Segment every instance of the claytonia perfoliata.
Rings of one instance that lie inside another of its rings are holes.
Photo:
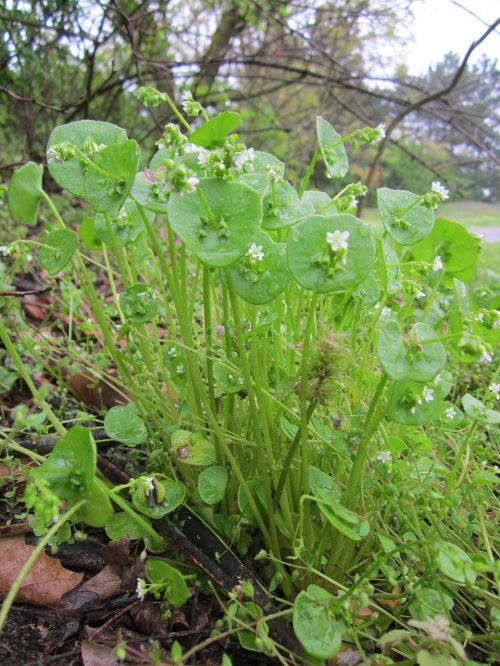
[[[263,250],[262,245],[257,245],[256,243],[252,243],[250,247],[247,252],[247,255],[257,261],[262,261],[264,258],[264,254]]]
[[[200,103],[195,101],[193,98],[191,91],[187,90],[182,93],[182,108],[186,114],[192,117],[197,117],[200,113],[202,111],[202,107]]]
[[[247,148],[243,150],[236,153],[233,158],[233,164],[236,170],[244,172],[249,173],[253,172],[253,162],[255,158],[254,149],[252,148]]]
[[[9,252],[9,248],[6,246],[0,246],[0,256],[8,256]]]
[[[449,191],[438,181],[432,181],[431,191],[439,195],[442,201],[448,200],[449,196]]]
[[[431,403],[434,399],[434,390],[426,386],[424,386],[423,393],[423,397],[426,403]]]
[[[326,237],[326,241],[330,247],[333,252],[337,252],[340,250],[348,251],[348,239],[351,232],[335,230],[334,232],[327,232]]]
[[[426,295],[425,291],[422,290],[418,290],[415,295],[415,297],[418,301],[419,300],[426,296]]]
[[[489,391],[493,393],[495,396],[495,400],[500,400],[500,383],[498,383],[494,382],[489,385]]]
[[[487,350],[483,350],[480,360],[482,362],[487,363],[491,363],[493,359],[493,354],[489,353]]]
[[[442,257],[439,255],[437,255],[434,260],[432,268],[433,271],[436,272],[440,270],[443,270],[444,266],[442,261]]]
[[[434,379],[433,383],[436,385],[440,385],[442,382],[442,378],[441,373],[438,373]]]
[[[444,413],[446,417],[450,420],[453,420],[456,416],[457,413],[454,407],[451,406],[451,407],[446,408]]]
[[[143,601],[148,591],[147,586],[147,584],[145,580],[141,578],[137,578],[136,594],[137,596],[140,601]]]
[[[392,453],[388,449],[377,454],[376,459],[377,460],[385,464],[385,463],[389,463],[392,459]]]

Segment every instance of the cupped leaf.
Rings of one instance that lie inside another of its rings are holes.
[[[131,287],[119,295],[119,304],[124,316],[129,323],[136,324],[142,324],[151,320],[156,314],[158,310],[159,304],[155,297],[153,289],[147,285],[139,284]]]
[[[150,582],[159,586],[163,590],[165,599],[176,608],[180,607],[184,605],[191,595],[187,586],[184,578],[180,572],[163,560],[157,559],[148,559],[146,563],[146,574]]]
[[[340,650],[342,639],[345,629],[343,622],[339,619],[340,613],[334,596],[325,590],[318,586],[311,584],[296,597],[293,608],[293,625],[296,636],[308,654],[320,659],[331,659],[337,656]]]
[[[50,148],[57,144],[69,142],[82,150],[88,138],[93,140],[97,146],[106,146],[110,144],[123,142],[127,140],[126,131],[110,123],[86,120],[69,123],[55,128],[49,137],[48,146],[48,166],[50,174],[59,185],[77,197],[85,198],[85,188],[84,184],[86,168],[80,157],[76,155],[62,163],[50,158]]]
[[[274,230],[290,226],[295,224],[307,214],[314,212],[313,204],[307,199],[299,199],[298,195],[294,188],[288,182],[284,181],[273,186],[270,191],[264,202],[264,208],[265,212],[262,224],[264,229]]]
[[[39,257],[41,265],[50,275],[54,275],[61,271],[69,262],[78,246],[78,237],[72,230],[62,229],[51,233],[43,239],[43,245],[40,249]]]
[[[81,222],[79,230],[81,239],[83,243],[86,248],[93,251],[102,249],[102,243],[96,233],[94,222],[95,218],[90,216],[86,216]]]
[[[444,346],[439,342],[431,341],[438,336],[429,325],[422,323],[417,323],[412,328],[410,334],[404,335],[398,322],[391,320],[385,322],[381,328],[378,349],[379,360],[384,370],[389,377],[397,380],[408,379],[421,382],[431,381],[444,367],[446,362],[446,352]]]
[[[247,486],[262,516],[267,514],[266,510],[265,493],[263,483],[260,479],[252,479],[247,482]],[[238,489],[237,501],[240,512],[250,525],[254,527],[258,526],[257,520],[249,503],[247,493],[241,484]]]
[[[205,148],[210,148],[214,146],[222,144],[230,133],[237,129],[241,123],[241,117],[239,113],[227,111],[224,111],[209,120],[204,124],[193,132],[189,137],[190,142]]]
[[[134,405],[131,404],[126,406],[114,406],[107,412],[104,421],[104,429],[107,436],[114,440],[127,445],[132,446],[146,442],[148,436],[148,432],[145,423],[138,414]]]
[[[271,188],[271,170],[276,175],[273,177],[283,177],[285,164],[278,159],[274,155],[260,151],[254,151],[253,173],[245,173],[238,176],[237,182],[241,182],[249,186],[263,196],[267,195]]]
[[[440,571],[447,577],[456,582],[463,583],[468,582],[472,584],[477,576],[473,563],[469,555],[458,546],[451,542],[439,541],[435,546],[435,561]]]
[[[150,211],[158,213],[166,213],[168,209],[168,200],[155,189],[155,185],[159,182],[153,172],[146,170],[136,175],[131,191],[131,197],[140,205]]]
[[[322,191],[316,190],[306,190],[301,197],[301,201],[305,204],[312,207],[313,211],[318,213],[322,213],[324,208],[330,205],[331,199],[328,194]]]
[[[459,223],[440,217],[435,220],[434,228],[426,238],[412,249],[413,256],[417,259],[432,262],[436,256],[440,256],[445,270],[463,282],[470,281],[474,275],[478,257],[481,249],[481,241],[478,236],[470,232]]]
[[[230,394],[237,393],[245,388],[245,383],[239,363],[237,359],[233,358],[229,361],[222,360],[214,364],[214,376],[217,386],[222,392]]]
[[[395,381],[390,391],[387,415],[390,420],[407,425],[420,425],[441,416],[445,408],[441,387],[431,382],[427,386],[425,383],[408,380]]]
[[[345,148],[340,136],[332,126],[324,119],[320,115],[316,119],[316,130],[318,143],[325,166],[326,175],[330,178],[340,178],[346,175],[348,168],[348,160]]]
[[[89,526],[99,528],[103,527],[107,524],[114,512],[113,507],[107,495],[100,485],[94,482],[90,493],[85,502],[78,511],[76,517],[77,520],[84,523]]]
[[[43,479],[49,486],[51,491],[57,495],[60,499],[72,502],[88,497],[91,492],[94,482],[96,467],[96,446],[90,430],[81,426],[75,426],[68,431],[64,437],[57,441],[52,451],[44,463],[37,468],[33,473]]]
[[[311,491],[314,495],[320,497],[320,493],[322,498],[330,498],[332,502],[338,502],[341,498],[341,493],[335,480],[329,475],[320,469],[310,464],[309,469],[309,483]]]
[[[392,190],[388,188],[379,188],[377,192],[379,213],[383,224],[389,234],[401,245],[414,245],[424,239],[432,230],[434,223],[434,215],[433,211],[420,204],[410,208],[419,197],[411,192],[403,190]]]
[[[111,515],[105,526],[105,530],[106,534],[111,541],[119,540],[124,536],[128,536],[132,540],[137,540],[145,537],[148,533],[142,527],[125,512],[118,512]]]
[[[87,166],[84,183],[84,196],[96,212],[106,213],[111,216],[117,217],[123,204],[127,198],[136,177],[139,159],[139,146],[133,139],[122,142],[108,145],[92,155],[92,163]]]
[[[185,464],[196,466],[210,466],[215,464],[217,460],[215,445],[210,441],[206,439],[199,433],[193,433],[189,431],[180,429],[173,433],[171,443],[172,449],[175,453],[179,462]]]
[[[483,403],[467,393],[463,396],[462,401],[463,408],[467,415],[475,421],[488,425],[495,425],[500,423],[500,412],[496,410],[487,408]]]
[[[262,219],[262,200],[259,194],[244,184],[216,179],[205,179],[200,181],[197,192],[171,195],[168,207],[169,221],[174,231],[198,257],[205,264],[220,268],[231,265],[244,255],[253,241]]]
[[[305,288],[321,293],[353,289],[363,281],[371,271],[374,261],[374,250],[369,228],[354,216],[346,214],[327,216],[311,215],[291,229],[288,237],[287,246],[288,265],[295,280]],[[343,234],[344,241],[348,247],[344,254],[333,252],[328,241],[329,234]]]
[[[95,233],[98,239],[108,245],[112,245],[114,243],[119,246],[126,246],[134,242],[145,230],[143,219],[137,206],[136,202],[131,199],[127,199],[121,209],[118,217],[110,217],[103,214],[96,214],[94,224]],[[152,215],[148,210],[147,215],[151,222]]]
[[[29,162],[13,172],[8,189],[7,198],[9,212],[16,221],[30,225],[36,224],[38,213],[40,200],[43,192],[42,184],[43,172],[43,166]]]
[[[132,494],[132,502],[136,509],[147,516],[154,519],[158,519],[178,508],[184,502],[187,491],[186,486],[181,482],[168,479],[164,479],[156,482],[161,488],[161,494],[163,497],[159,500],[159,495],[158,488],[155,488],[151,495],[147,496],[142,488],[136,489]]]
[[[201,473],[198,478],[198,491],[203,502],[210,505],[220,502],[224,497],[226,487],[228,480],[228,473],[225,467],[221,466],[214,466],[208,468]]]
[[[249,256],[250,248],[244,256],[235,264],[228,269],[231,276],[232,287],[236,293],[249,303],[258,304],[268,303],[284,290],[291,278],[286,255],[286,245],[282,243],[275,243],[264,231],[255,235],[252,248],[261,248],[257,251],[263,254],[263,259],[257,260]],[[227,286],[227,279],[225,273],[221,271],[222,282]]]

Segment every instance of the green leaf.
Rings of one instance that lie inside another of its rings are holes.
[[[118,540],[124,536],[128,536],[132,541],[144,538],[147,534],[142,527],[125,512],[119,512],[113,514],[106,523],[105,528],[106,534],[111,541]]]
[[[454,603],[453,598],[443,592],[428,588],[420,588],[415,591],[415,600],[409,606],[410,613],[413,618],[421,621],[430,618],[432,618],[439,614],[445,616],[449,610],[453,607]]]
[[[293,608],[293,625],[296,636],[306,651],[313,656],[322,659],[332,659],[339,653],[345,626],[342,621],[337,620],[338,610],[335,599],[332,594],[315,585],[311,584],[296,597]]]
[[[262,219],[262,200],[258,193],[243,184],[216,179],[201,179],[197,192],[171,195],[168,207],[169,221],[173,230],[197,256],[205,264],[220,268],[228,266],[234,263],[245,254],[256,236]]]
[[[168,201],[159,199],[154,190],[153,187],[157,181],[154,175],[148,171],[138,172],[135,178],[131,191],[131,197],[139,204],[148,210],[157,213],[166,213],[168,210]]]
[[[468,554],[463,551],[459,546],[451,542],[446,542],[442,541],[437,543],[435,547],[436,549],[435,559],[438,567],[441,572],[450,579],[460,583],[464,583],[468,581],[473,583],[477,575],[472,565],[472,561]]]
[[[260,479],[252,479],[247,482],[248,488],[262,516],[268,512],[265,509],[266,504],[265,499],[265,494],[263,484]],[[258,523],[249,504],[247,495],[245,489],[240,485],[238,489],[237,501],[240,512],[252,527],[257,527]]]
[[[301,198],[301,202],[309,207],[312,207],[313,212],[322,213],[324,208],[330,204],[331,200],[330,196],[326,193],[322,191],[316,190],[306,190],[303,194]]]
[[[103,527],[107,524],[114,512],[112,505],[106,493],[99,485],[94,482],[90,493],[82,507],[78,510],[76,519],[92,527],[99,528]]]
[[[420,649],[417,653],[417,662],[419,666],[458,666],[457,660],[450,655],[442,654],[438,654],[432,653],[424,649]]]
[[[147,516],[154,519],[158,519],[178,508],[185,500],[187,490],[185,485],[179,481],[175,481],[167,479],[158,481],[162,488],[163,499],[160,502],[154,503],[149,502],[151,498],[145,497],[141,490],[135,490],[132,495],[132,502],[136,509]],[[159,491],[155,490],[155,494]]]
[[[226,487],[228,480],[228,473],[225,467],[221,466],[213,466],[205,470],[199,475],[198,482],[198,491],[203,502],[210,505],[215,504],[222,500],[224,497]]]
[[[94,222],[95,217],[88,216],[83,219],[81,223],[79,228],[81,240],[86,248],[93,251],[101,250],[102,246],[102,243],[96,233]]]
[[[321,496],[324,500],[328,498],[333,502],[338,502],[341,497],[341,493],[335,480],[328,474],[313,465],[309,465],[309,483],[312,494],[318,496],[321,491]]]
[[[462,397],[462,404],[467,415],[475,421],[488,425],[495,425],[500,423],[500,412],[496,410],[486,408],[483,403],[467,393]]]
[[[214,376],[218,389],[224,393],[233,394],[245,389],[245,383],[239,363],[238,359],[232,358],[230,361],[222,360],[214,364]]]
[[[390,235],[401,245],[413,245],[424,239],[432,230],[434,223],[434,213],[423,205],[418,204],[405,213],[406,208],[413,204],[419,197],[411,192],[403,190],[393,190],[386,188],[379,188],[377,192],[379,213],[383,224]]]
[[[353,289],[365,279],[372,269],[374,261],[374,250],[369,228],[354,216],[345,214],[327,216],[311,215],[291,229],[287,243],[288,265],[295,280],[305,288],[321,293]],[[342,258],[333,254],[327,241],[327,232],[348,232],[348,248],[344,264]]]
[[[43,192],[42,182],[43,174],[43,166],[29,162],[13,172],[10,182],[7,197],[9,212],[16,221],[31,225],[36,224],[38,213],[40,200]]]
[[[288,182],[284,181],[273,186],[270,193],[264,201],[264,216],[262,224],[263,228],[270,230],[275,230],[287,227],[295,224],[306,215],[314,212],[314,208],[308,199],[299,199],[298,195],[294,188]]]
[[[291,279],[291,275],[288,266],[286,254],[286,245],[282,243],[275,243],[265,232],[259,232],[254,237],[253,244],[261,248],[264,256],[261,261],[253,260],[246,254],[235,264],[229,268],[233,288],[236,293],[247,302],[255,304],[265,304],[275,299],[277,295],[283,291]],[[221,271],[222,282],[227,286],[227,279],[225,273]]]
[[[34,473],[48,482],[50,488],[59,498],[73,502],[88,497],[93,487],[96,467],[96,446],[90,430],[81,426],[75,426],[68,431],[64,437],[57,441],[52,451],[44,463],[37,468]]]
[[[278,177],[283,177],[285,164],[272,155],[261,151],[254,151],[253,173],[243,173],[237,177],[237,181],[247,185],[263,196],[267,195],[271,188],[271,179],[269,171],[270,168],[274,170]]]
[[[180,572],[163,560],[157,559],[148,559],[146,563],[146,575],[151,583],[162,586],[166,600],[175,607],[180,607],[185,604],[191,595],[187,586],[184,578]]]
[[[51,233],[43,239],[43,246],[40,248],[39,257],[41,265],[50,275],[54,275],[61,271],[69,262],[78,246],[78,237],[73,231],[62,229]]]
[[[99,170],[90,165],[86,169],[84,185],[85,197],[96,212],[106,213],[113,217],[117,217],[122,206],[129,194],[137,173],[139,158],[139,146],[133,139],[123,142],[109,145],[93,155],[92,160]],[[103,171],[109,175],[103,175]]]
[[[125,202],[117,218],[110,217],[100,214],[96,215],[94,224],[95,232],[98,239],[108,245],[115,243],[120,247],[129,245],[137,240],[137,239],[145,230],[144,222],[137,206],[136,202],[129,198]],[[153,216],[148,210],[147,214],[150,221],[152,221]]]
[[[409,380],[402,380],[394,382],[389,395],[389,402],[387,411],[387,415],[392,421],[408,425],[419,425],[441,416],[445,408],[442,399],[442,392],[441,387],[431,382],[427,385],[421,382],[417,382]],[[427,388],[427,400],[425,399],[426,392]],[[432,391],[431,395],[428,391]]]
[[[104,421],[104,429],[107,436],[111,439],[127,445],[132,446],[146,442],[148,437],[147,427],[142,419],[138,414],[134,405],[131,404],[126,406],[115,406],[107,411]]]
[[[441,217],[436,219],[434,228],[426,238],[412,249],[412,253],[415,259],[432,262],[437,255],[441,256],[445,270],[463,282],[470,281],[474,275],[478,257],[481,249],[481,242],[477,235],[470,232],[459,223]]]
[[[239,113],[225,111],[212,118],[192,133],[189,137],[190,142],[206,148],[210,148],[217,145],[224,143],[227,135],[237,129],[241,123],[241,117]]]
[[[178,430],[172,434],[172,449],[176,454],[178,462],[185,464],[197,466],[209,466],[214,465],[217,461],[216,451],[213,442],[207,440],[199,433],[194,433],[184,430]]]
[[[319,115],[316,119],[316,130],[318,143],[325,166],[326,175],[330,178],[340,178],[346,175],[348,168],[348,159],[344,145],[341,141],[341,137],[331,125]]]
[[[70,123],[55,128],[49,138],[47,150],[53,146],[67,141],[82,149],[86,140],[90,138],[99,146],[127,141],[126,131],[114,125],[108,123],[89,120],[83,120]],[[60,186],[79,198],[85,198],[85,186],[84,186],[86,170],[80,158],[76,156],[61,163],[51,160],[49,155],[48,160],[48,168],[52,177]]]
[[[244,629],[238,632],[238,638],[242,647],[248,650],[259,652],[264,651],[264,645],[256,639],[263,635],[267,636],[269,632],[269,627],[267,622],[263,621],[264,611],[261,607],[253,602],[249,601],[244,603],[237,609],[236,616],[245,623],[258,623],[255,629]]]
[[[147,285],[139,284],[131,287],[119,295],[119,301],[120,307],[127,321],[133,324],[142,324],[151,320],[156,314],[160,303],[156,300],[154,290]]]
[[[387,375],[394,379],[409,379],[422,382],[431,381],[446,364],[446,352],[444,346],[439,342],[424,342],[428,340],[432,340],[438,337],[431,327],[423,323],[418,323],[413,326],[409,335],[404,335],[398,322],[390,319],[381,326],[378,348],[378,354],[380,362]]]

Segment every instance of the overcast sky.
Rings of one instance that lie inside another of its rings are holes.
[[[408,41],[404,49],[399,55],[406,63],[414,75],[427,71],[428,66],[439,61],[446,52],[453,51],[463,56],[472,41],[480,37],[486,29],[500,14],[500,0],[459,0],[455,3],[450,0],[420,0],[414,7],[415,20],[410,29],[413,39]],[[490,57],[500,59],[500,30],[490,34],[486,40],[481,44],[472,60],[476,60],[482,52]],[[475,18],[468,10],[479,17]],[[459,4],[466,9],[459,8]]]

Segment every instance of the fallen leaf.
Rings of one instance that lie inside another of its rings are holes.
[[[127,404],[129,400],[123,394],[113,383],[111,380],[107,381],[94,376],[90,372],[83,371],[74,374],[69,377],[69,383],[72,391],[86,404],[99,410],[110,408],[114,406]]]
[[[25,295],[21,300],[21,306],[27,316],[35,321],[42,322],[47,316],[49,309],[55,302],[55,297],[45,294]]]
[[[119,594],[122,588],[122,581],[118,567],[108,563],[99,573],[88,580],[79,587],[70,591],[62,597],[57,607],[63,610],[76,610],[88,604],[106,600]]]
[[[84,640],[81,644],[81,655],[84,666],[118,666],[119,663],[116,657],[115,649],[111,647],[90,641]]]
[[[64,594],[78,585],[83,577],[83,573],[77,573],[64,568],[58,560],[42,552],[36,560],[22,583],[16,598],[19,601],[40,605],[55,606]],[[21,569],[36,548],[25,544],[24,536],[14,536],[0,539],[0,599],[6,595],[16,579]]]

